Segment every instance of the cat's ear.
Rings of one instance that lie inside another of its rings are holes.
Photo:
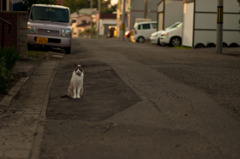
[[[86,66],[83,64],[80,66],[83,68]]]
[[[76,65],[78,64],[74,63],[74,68],[78,66]]]

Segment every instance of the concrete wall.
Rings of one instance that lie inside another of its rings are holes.
[[[21,56],[26,56],[27,54],[27,24],[28,16],[27,12],[16,12],[0,11],[0,17],[5,20],[11,23],[10,31],[9,33],[9,28],[5,23],[4,28],[4,36],[2,40],[2,23],[1,21],[0,24],[0,44],[2,44],[2,41],[4,42],[3,47],[8,47],[12,46],[13,47],[18,51],[20,52]]]

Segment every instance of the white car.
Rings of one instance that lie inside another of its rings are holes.
[[[160,43],[161,45],[170,44],[172,46],[180,46],[182,42],[182,37],[183,27],[183,23],[181,22],[178,22],[174,23],[171,27],[170,29],[170,27],[162,32],[160,38]]]
[[[156,44],[160,45],[160,40],[161,34],[165,31],[175,28],[180,22],[177,22],[172,25],[168,27],[164,30],[162,30],[152,33],[150,37],[150,40],[152,44]]]
[[[134,28],[133,35],[134,41],[141,43],[144,43],[146,39],[147,40],[148,40],[153,32],[156,32],[157,28],[157,23],[156,21],[153,21],[149,22],[143,22],[135,23]]]
[[[160,45],[160,39],[161,33],[165,30],[161,30],[156,32],[155,32],[151,34],[150,38],[150,42],[153,44],[157,44]]]

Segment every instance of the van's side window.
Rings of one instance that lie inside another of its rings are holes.
[[[151,29],[150,24],[143,24],[143,29]]]
[[[152,23],[152,27],[155,29],[157,29],[157,23]]]
[[[138,30],[141,30],[141,25],[138,25]]]

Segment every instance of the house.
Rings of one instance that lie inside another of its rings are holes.
[[[142,0],[140,1],[138,0],[125,0],[125,8],[126,12],[125,25],[125,30],[132,30],[134,26],[135,20],[139,18],[146,18],[150,19],[153,21],[157,21],[157,4],[158,4],[160,0],[146,0],[147,3],[143,3],[146,1]],[[117,13],[117,29],[118,27],[117,33],[118,38],[120,35],[120,27],[122,23],[122,16],[123,0],[118,0]],[[145,4],[147,4],[147,16],[145,17]]]
[[[1,0],[0,3],[0,47],[13,47],[18,51],[19,51],[21,56],[26,56],[27,54],[27,28],[28,14],[27,12],[19,11],[13,11],[13,4],[14,4],[21,1],[15,0]]]
[[[217,30],[216,32],[217,24],[217,12],[218,0],[184,0],[183,21],[183,46],[196,47],[194,48],[201,47],[212,47],[216,46]],[[240,12],[240,7],[237,0],[228,0],[224,2],[223,11],[223,46],[240,46],[240,34],[239,23],[240,15],[239,10]]]
[[[161,0],[158,5],[157,8],[158,16],[157,14],[158,30],[163,30],[176,22],[181,21],[182,23],[183,19],[183,0]]]
[[[92,8],[83,8],[71,14],[71,19],[77,20],[75,21],[77,22],[72,24],[73,32],[73,37],[78,37],[82,34],[86,34],[85,33],[90,31],[91,29],[91,24],[92,24],[96,22],[96,16],[97,10],[96,8],[90,9]]]
[[[3,11],[21,11],[21,5],[23,1],[24,0],[0,0],[0,10]]]
[[[106,13],[101,13],[99,19],[98,24],[99,22],[98,26],[99,24],[99,36],[103,36],[104,37],[108,36],[109,33],[109,29],[112,27],[113,28],[116,26],[117,22],[116,18],[116,14]]]
[[[3,11],[12,11],[13,5],[13,0],[1,0],[0,3],[0,10]]]

